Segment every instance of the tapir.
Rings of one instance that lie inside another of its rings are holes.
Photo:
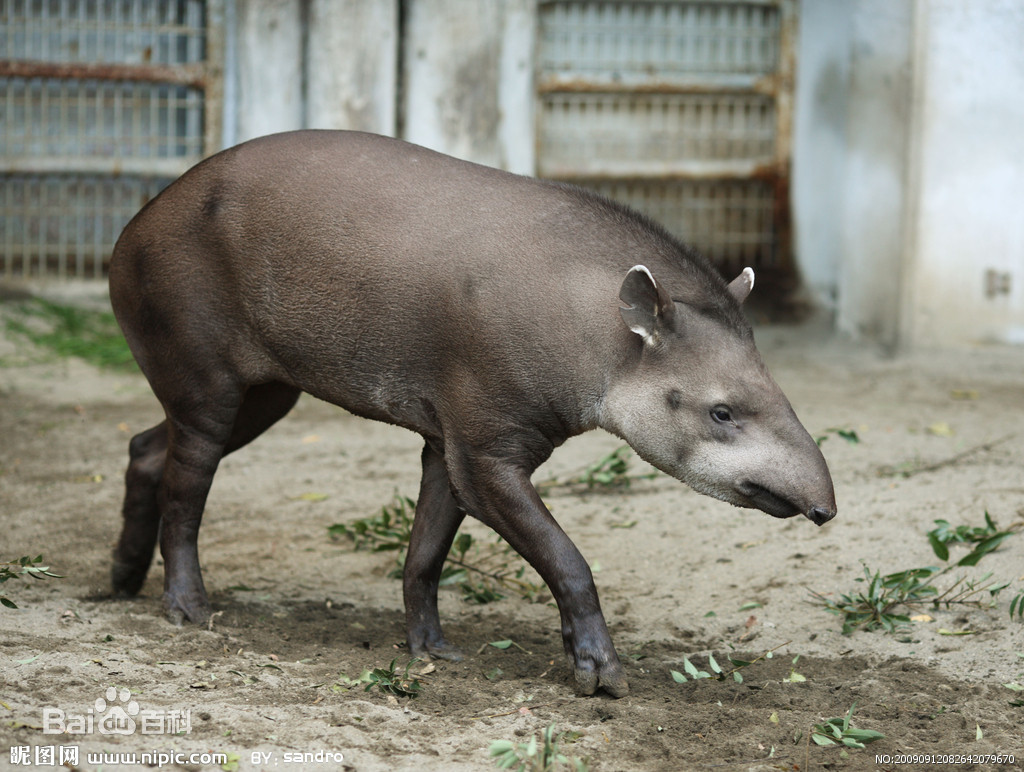
[[[204,622],[211,612],[198,561],[197,536],[209,488],[221,458],[247,444],[286,414],[303,391],[361,416],[408,428],[423,436],[422,475],[403,581],[409,651],[414,655],[456,659],[458,652],[442,634],[437,602],[439,575],[457,529],[467,512],[496,531],[539,572],[558,604],[564,645],[579,694],[625,695],[629,687],[604,620],[590,568],[531,485],[531,474],[566,438],[600,427],[623,439],[646,461],[704,494],[781,518],[802,514],[820,526],[837,514],[833,486],[826,462],[760,358],[741,305],[755,282],[750,268],[727,284],[709,262],[645,216],[578,187],[520,176],[446,156],[396,139],[347,131],[300,131],[258,138],[214,155],[192,168],[147,204],[126,226],[113,251],[109,273],[111,304],[132,351],[164,411],[166,420],[130,439],[122,532],[114,554],[112,577],[115,596],[134,596],[142,587],[158,540],[164,563],[164,606],[171,622]]]

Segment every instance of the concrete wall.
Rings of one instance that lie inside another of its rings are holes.
[[[306,66],[306,126],[310,128],[345,128],[394,135],[396,127],[398,72],[398,3],[378,0],[310,0],[307,27]]]
[[[302,128],[304,124],[302,4],[293,0],[233,0],[237,27],[237,103],[234,121],[226,122],[236,127],[235,143],[266,134]]]
[[[801,14],[794,144],[794,210],[796,255],[801,274],[815,301],[835,312],[838,328],[852,335],[869,338],[893,347],[899,340],[907,193],[909,125],[912,86],[913,0],[803,0]]]
[[[526,174],[534,173],[533,104],[534,100],[532,74],[536,0],[490,0],[486,2],[455,3],[450,0],[416,0],[407,6],[404,84],[404,139],[465,159]]]
[[[873,339],[890,346],[897,344],[900,326],[899,305],[901,297],[907,190],[909,129],[912,82],[913,4],[911,0],[858,0],[853,9],[852,20],[845,148],[845,193],[838,236],[841,246],[841,268],[837,283],[838,305],[837,326],[841,330]]]
[[[993,340],[1024,342],[1024,106],[1018,96],[1024,89],[1024,3],[1008,0],[802,0],[794,145],[794,212],[798,266],[815,300],[834,309],[839,330],[888,346],[961,344]]]
[[[794,252],[804,286],[813,302],[831,311],[836,309],[838,280],[842,258],[842,245],[838,235],[843,219],[846,159],[847,107],[849,86],[853,7],[849,0],[802,0],[799,9],[799,33],[796,58],[792,184],[792,209],[794,221]]]
[[[918,201],[911,225],[908,280],[902,306],[906,341],[916,344],[939,345],[986,341],[1024,342],[1024,99],[1024,5],[1018,0],[933,0],[918,2],[918,86],[915,103],[914,162],[917,168],[911,195]]]

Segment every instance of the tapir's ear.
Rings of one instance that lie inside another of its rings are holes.
[[[619,309],[624,321],[632,331],[643,338],[645,344],[654,345],[662,332],[671,328],[675,311],[673,302],[665,289],[656,282],[652,274],[645,266],[637,265],[630,269],[623,282],[618,298],[629,306]]]
[[[754,285],[754,273],[751,267],[746,267],[737,278],[732,281],[728,286],[728,290],[738,302],[742,304],[748,296]]]

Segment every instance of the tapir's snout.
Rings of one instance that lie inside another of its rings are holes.
[[[835,517],[837,513],[836,508],[828,509],[821,507],[814,507],[806,513],[806,517],[816,525],[821,526]]]

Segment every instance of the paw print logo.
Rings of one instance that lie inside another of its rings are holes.
[[[131,699],[131,692],[127,687],[118,690],[114,687],[109,687],[105,693],[105,700],[102,696],[95,701],[96,723],[98,730],[101,734],[116,734],[129,735],[134,733],[136,728],[136,722],[133,717],[138,715],[140,711],[138,703]]]

